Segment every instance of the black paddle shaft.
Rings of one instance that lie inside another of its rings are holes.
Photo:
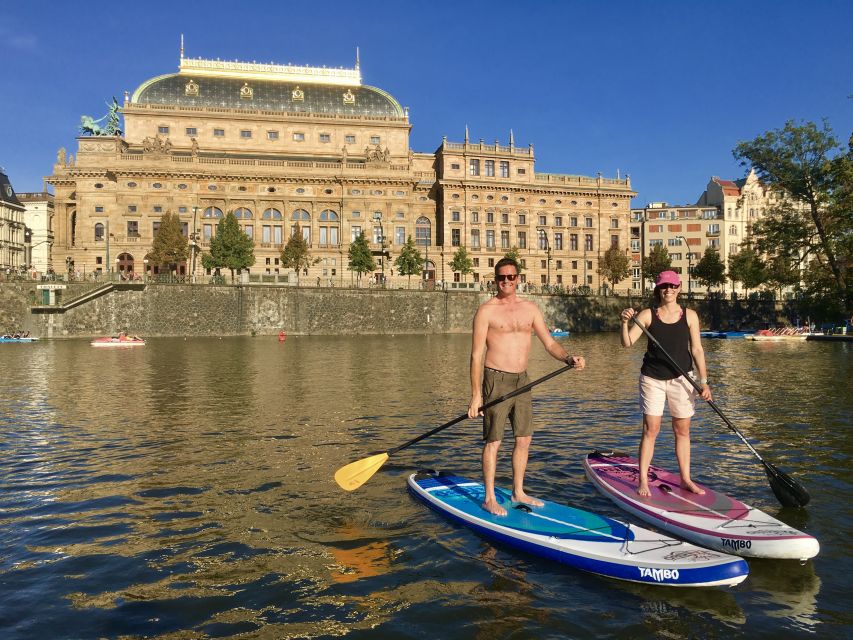
[[[504,401],[527,392],[535,386],[548,380],[573,368],[575,363],[569,362],[566,366],[556,370],[544,376],[517,389],[491,401],[480,407],[479,411],[483,411]],[[468,418],[468,414],[465,413],[452,420],[421,435],[389,451],[388,456],[392,455],[416,443]]]
[[[765,461],[746,438],[725,415],[713,400],[705,400],[725,423],[743,442],[763,465],[772,489],[775,495],[784,506],[804,506],[810,501],[810,496],[802,485],[770,463]],[[636,316],[632,316],[631,321],[640,328],[649,340],[653,342],[674,367],[697,391],[701,396],[702,390],[700,386],[672,357],[662,346],[658,340],[637,320]]]

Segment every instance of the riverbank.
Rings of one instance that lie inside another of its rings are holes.
[[[69,283],[53,304],[42,304],[46,301],[36,283],[1,283],[0,288],[0,330],[27,330],[42,338],[89,337],[125,331],[147,336],[189,336],[271,335],[284,331],[289,335],[368,335],[465,333],[469,331],[477,307],[491,296],[487,292],[459,291],[429,291],[402,289],[362,289],[236,285],[147,284],[89,286]],[[634,296],[596,296],[528,294],[542,310],[548,326],[561,326],[575,333],[616,331],[619,311],[629,305],[639,308],[649,300]],[[784,305],[770,301],[695,300],[688,305],[699,313],[703,327],[719,330],[758,327],[783,323],[794,317]]]

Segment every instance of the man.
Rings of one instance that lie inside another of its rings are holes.
[[[512,501],[534,506],[543,506],[541,501],[526,494],[523,485],[533,430],[531,393],[527,392],[488,409],[483,413],[478,410],[484,404],[529,383],[526,372],[531,344],[531,332],[535,332],[549,354],[558,360],[573,363],[576,369],[583,369],[585,365],[584,357],[570,356],[550,334],[539,309],[533,302],[516,297],[519,268],[516,261],[510,258],[502,258],[495,266],[495,278],[497,296],[482,304],[474,317],[470,371],[472,393],[468,413],[470,419],[483,414],[484,443],[482,457],[485,491],[483,509],[497,516],[506,515],[506,510],[496,499],[494,484],[498,453],[507,417],[512,424],[515,441],[512,457],[513,479]]]

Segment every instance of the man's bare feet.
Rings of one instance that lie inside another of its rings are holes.
[[[515,493],[511,497],[511,501],[524,504],[531,506],[538,507],[544,506],[544,503],[540,500],[527,495],[526,493],[522,493],[517,495]]]
[[[508,511],[499,505],[496,500],[486,500],[481,505],[484,510],[494,515],[499,516],[506,516]]]
[[[706,493],[705,490],[699,487],[691,480],[686,481],[682,479],[681,483],[681,487],[686,490],[698,495],[703,495]]]
[[[650,497],[651,493],[647,484],[645,483],[640,483],[637,490],[637,494],[643,497]]]

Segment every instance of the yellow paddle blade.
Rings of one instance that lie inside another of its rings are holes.
[[[334,476],[335,480],[340,487],[348,491],[353,491],[370,479],[387,460],[389,457],[388,453],[381,453],[349,464],[339,469]]]

